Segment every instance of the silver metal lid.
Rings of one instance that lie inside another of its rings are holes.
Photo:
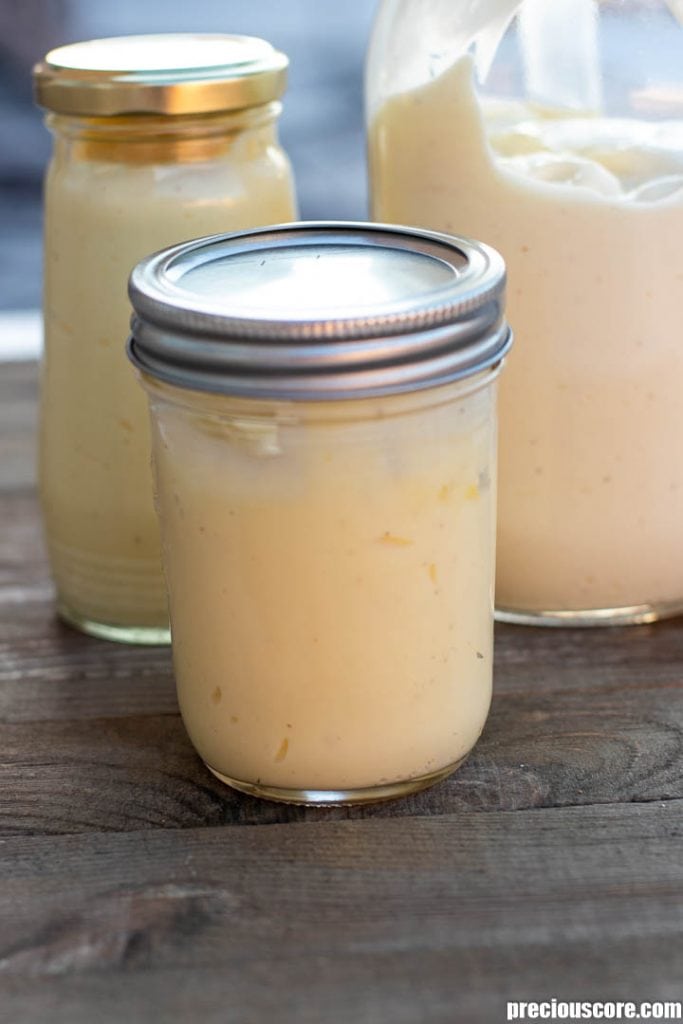
[[[128,351],[132,362],[143,372],[179,387],[243,396],[295,400],[359,398],[428,388],[476,374],[498,363],[511,345],[511,333],[503,317],[505,272],[503,260],[495,250],[475,241],[413,229],[373,224],[335,222],[293,224],[196,240],[161,251],[137,264],[129,281],[129,294],[135,311]]]

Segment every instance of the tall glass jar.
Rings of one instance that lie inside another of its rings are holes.
[[[373,214],[377,219],[469,234],[495,245],[505,257],[509,274],[508,315],[518,341],[501,389],[497,599],[499,617],[515,621],[578,625],[648,621],[683,611],[683,450],[677,440],[683,429],[683,72],[683,11],[679,0],[481,0],[383,0],[369,51],[367,94]]]
[[[511,337],[502,314],[503,263],[492,249],[449,237],[360,225],[306,225],[198,241],[157,254],[136,267],[130,282],[135,315],[129,351],[148,393],[153,423],[153,452],[173,629],[173,657],[181,712],[191,739],[207,766],[224,782],[255,795],[302,803],[357,803],[401,795],[434,783],[457,768],[482,731],[491,698],[495,506],[496,378]]]
[[[50,111],[47,121],[56,143],[46,182],[44,318],[45,336],[41,399],[40,483],[43,515],[60,616],[88,633],[128,642],[168,642],[168,615],[157,522],[152,497],[148,411],[123,350],[130,314],[125,285],[131,269],[142,256],[175,242],[205,234],[291,220],[296,211],[290,164],[278,144],[276,126],[288,60],[265,42],[245,36],[150,36],[99,40],[54,50],[35,71],[38,101]]]

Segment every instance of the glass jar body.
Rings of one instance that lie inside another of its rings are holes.
[[[168,642],[168,613],[149,467],[150,450],[148,411],[124,352],[130,313],[126,287],[131,268],[146,254],[171,243],[200,235],[293,219],[297,215],[289,161],[277,144],[275,124],[279,103],[249,111],[200,117],[50,118],[56,150],[46,180],[45,267],[45,351],[42,371],[40,469],[42,508],[60,615],[81,629],[107,638],[133,642]]]
[[[646,621],[683,609],[683,458],[673,441],[682,427],[683,354],[678,343],[682,321],[683,255],[679,241],[683,227],[683,31],[673,3],[599,5],[590,0],[494,2],[479,5],[473,22],[465,4],[427,0],[416,3],[384,0],[369,55],[368,108],[374,218],[473,235],[499,248],[508,267],[508,316],[517,341],[501,386],[497,601],[500,618],[556,625]]]
[[[397,796],[422,788],[452,772],[474,745],[484,725],[491,697],[495,504],[495,371],[477,379],[400,397],[326,402],[267,402],[188,392],[144,378],[151,405],[155,473],[173,632],[173,656],[181,712],[191,740],[207,766],[226,783],[254,795],[300,803],[357,803]]]

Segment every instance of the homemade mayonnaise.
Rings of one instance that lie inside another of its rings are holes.
[[[152,387],[156,473],[173,631],[174,661],[180,707],[190,738],[207,765],[226,780],[288,790],[361,790],[453,770],[473,746],[484,725],[491,697],[494,494],[491,478],[494,463],[493,388],[473,389],[468,382],[413,398],[345,403],[341,410],[313,404],[304,410],[284,407],[262,413],[223,401],[223,414],[206,415],[207,396],[179,399],[189,406],[159,401]]]
[[[428,83],[390,97],[375,113],[369,130],[374,215],[379,221],[407,223],[480,237],[500,249],[508,267],[508,315],[516,337],[515,351],[501,386],[497,605],[521,613],[598,611],[625,617],[672,612],[683,606],[683,461],[675,439],[683,430],[683,350],[679,344],[683,290],[683,128],[680,123],[574,117],[530,109],[522,103],[479,99],[473,87],[473,59],[466,55]]]
[[[152,497],[148,409],[124,353],[130,315],[126,286],[130,270],[141,257],[173,242],[203,235],[292,219],[296,212],[290,166],[277,143],[275,121],[280,104],[272,102],[251,108],[174,116],[130,113],[98,117],[50,116],[48,122],[55,135],[55,153],[46,180],[45,269],[45,353],[42,384],[40,477],[44,524],[61,615],[85,630],[114,639],[157,642],[168,637],[168,615],[157,523]],[[128,69],[141,57],[167,69],[167,60],[178,58],[178,36],[161,37],[123,39],[76,45],[50,55],[37,76],[44,89],[58,87],[74,63]],[[146,83],[142,71],[133,86],[147,88],[145,103],[154,105],[162,88],[173,89],[172,103],[201,104],[200,93],[165,69]],[[193,44],[198,56],[243,52],[240,37],[181,37],[180,55],[191,61]],[[126,75],[102,85],[97,69],[90,74],[102,93],[94,101],[86,88],[78,103],[111,102],[126,107],[128,94],[116,92]],[[227,66],[208,104],[242,102],[226,90],[241,85]],[[251,40],[248,47],[261,58],[287,62],[264,42]],[[61,109],[69,104],[71,93],[48,93],[43,102]]]
[[[45,271],[46,347],[43,384],[41,481],[45,524],[52,566],[60,598],[67,609],[97,622],[136,626],[165,626],[167,605],[150,476],[149,417],[146,403],[123,351],[131,313],[125,287],[131,268],[145,255],[180,240],[248,226],[287,221],[296,213],[287,158],[272,147],[271,125],[222,147],[229,160],[200,160],[192,163],[158,162],[134,164],[115,161],[97,160],[97,144],[93,144],[87,159],[66,163],[57,156],[47,178]]]
[[[302,803],[366,802],[413,792],[451,773],[469,752],[483,728],[491,699],[495,520],[496,376],[512,339],[503,315],[504,265],[497,253],[477,243],[406,229],[339,223],[289,226],[201,240],[156,254],[135,267],[129,289],[135,312],[128,350],[149,396],[157,498],[173,634],[173,658],[181,712],[192,742],[208,767],[226,783],[256,795]]]

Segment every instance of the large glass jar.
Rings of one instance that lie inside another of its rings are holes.
[[[500,617],[520,621],[581,624],[648,621],[683,610],[683,368],[683,10],[679,1],[579,0],[383,0],[377,20],[368,62],[368,120],[374,218],[473,235],[498,247],[508,264],[508,315],[518,341],[501,388],[497,601]]]
[[[36,70],[38,101],[50,110],[48,122],[56,143],[46,182],[45,263],[45,351],[42,376],[40,470],[42,509],[60,616],[83,630],[112,639],[134,642],[168,642],[168,615],[150,473],[150,445],[147,407],[123,350],[130,314],[125,285],[133,265],[147,253],[192,237],[293,219],[296,211],[290,166],[277,141],[276,124],[288,61],[263,40],[226,36],[154,36],[99,40],[54,50]]]
[[[495,505],[495,379],[511,337],[502,316],[503,263],[495,252],[474,244],[423,233],[338,224],[293,227],[196,242],[168,250],[138,265],[130,282],[135,313],[130,351],[148,393],[153,421],[153,452],[173,634],[173,656],[181,712],[191,739],[206,765],[224,782],[252,794],[299,803],[363,802],[401,795],[438,781],[458,767],[482,731],[491,698]]]

